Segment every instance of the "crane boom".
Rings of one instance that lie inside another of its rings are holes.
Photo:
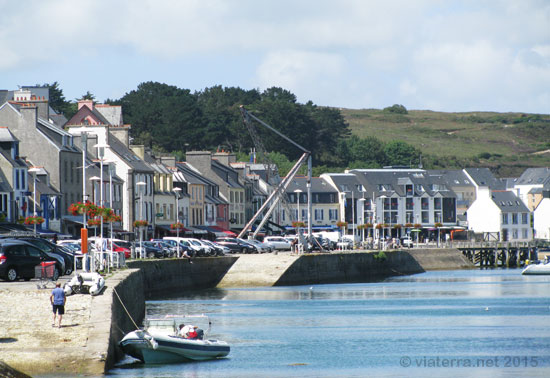
[[[311,179],[312,173],[311,152],[303,147],[255,116],[251,114],[241,105],[240,108],[244,122],[248,129],[253,129],[250,125],[252,119],[284,139],[299,149],[303,152],[302,156],[293,167],[285,179],[279,184],[275,190],[247,224],[243,230],[239,233],[239,237],[243,236],[260,216],[268,205],[270,206],[264,218],[253,234],[254,238],[269,217],[280,199],[284,194],[286,189],[300,168],[307,159],[308,163],[307,191],[308,221],[308,235],[312,236],[311,201]]]

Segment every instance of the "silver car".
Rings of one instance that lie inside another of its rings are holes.
[[[273,247],[270,245],[266,243],[263,243],[255,239],[247,239],[246,242],[247,242],[254,245],[257,249],[259,253],[269,253],[273,251]]]

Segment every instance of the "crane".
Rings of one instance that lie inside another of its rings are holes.
[[[239,234],[239,238],[243,237],[244,235],[264,212],[267,208],[267,212],[254,232],[252,236],[255,237],[268,219],[278,203],[285,194],[287,188],[302,165],[307,161],[308,168],[307,183],[307,213],[308,235],[312,236],[311,201],[311,183],[312,169],[311,152],[289,138],[249,112],[241,104],[240,108],[244,123],[251,134],[255,144],[265,151],[257,134],[252,124],[252,119],[284,139],[296,147],[303,152],[302,156],[298,160],[283,180],[278,185],[268,198]]]

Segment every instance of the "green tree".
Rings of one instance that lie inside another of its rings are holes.
[[[412,146],[402,141],[393,141],[386,144],[384,151],[386,155],[388,160],[388,164],[393,165],[399,165],[408,166],[415,163],[419,161],[420,152]]]
[[[95,95],[94,95],[89,91],[88,91],[83,95],[82,95],[80,99],[77,99],[77,101],[80,100],[95,100]]]
[[[39,84],[35,85],[38,87],[49,88],[49,105],[56,111],[64,115],[68,118],[72,117],[76,111],[76,105],[73,107],[71,102],[66,100],[64,96],[63,91],[60,87],[58,82],[56,81],[50,84],[46,83],[41,85]]]
[[[384,108],[383,111],[387,113],[404,114],[408,114],[408,112],[404,105],[396,104],[392,105],[394,106]]]
[[[172,86],[155,82],[146,82],[140,84],[137,89],[124,95],[118,102],[122,107],[125,122],[132,124],[132,134],[135,138],[135,143],[147,143],[147,133],[149,133],[154,143],[168,151],[181,151],[186,149],[186,142],[191,149],[201,149],[206,147],[204,140],[204,124],[202,114],[196,100],[189,90],[185,90]]]

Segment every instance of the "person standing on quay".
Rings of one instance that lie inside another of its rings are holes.
[[[52,292],[50,297],[50,301],[52,305],[53,313],[53,320],[52,327],[55,327],[56,319],[56,314],[60,315],[59,316],[58,324],[58,328],[61,328],[62,317],[64,313],[64,308],[66,301],[66,297],[64,291],[60,286],[60,283],[56,283],[56,288]]]

